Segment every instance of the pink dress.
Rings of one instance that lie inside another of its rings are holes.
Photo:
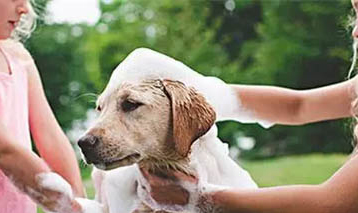
[[[3,47],[0,42],[0,51],[5,55],[11,74],[4,72],[0,72],[0,119],[6,126],[17,143],[22,146],[31,151],[31,142],[29,129],[28,98],[28,90],[27,73],[25,68],[17,57],[14,56],[8,47],[4,46]],[[0,213],[36,213],[36,205],[29,197],[19,191],[4,174],[0,169]]]

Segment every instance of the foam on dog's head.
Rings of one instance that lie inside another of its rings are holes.
[[[180,81],[187,86],[191,86],[200,92],[215,109],[217,116],[217,121],[230,120],[234,120],[245,123],[253,123],[258,122],[263,126],[267,127],[271,125],[267,122],[256,119],[254,113],[242,107],[237,95],[224,81],[214,77],[206,77],[196,72],[184,64],[174,59],[162,54],[146,48],[140,48],[135,50],[115,69],[107,86],[100,98],[108,95],[119,86],[122,82],[138,82],[150,79],[155,79]]]

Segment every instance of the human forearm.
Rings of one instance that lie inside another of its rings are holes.
[[[355,79],[351,79],[351,80],[328,86],[315,89],[298,91],[284,88],[269,86],[231,85],[237,93],[239,99],[243,107],[252,114],[256,118],[269,121],[277,124],[296,125],[319,121],[341,118],[352,116],[351,109],[351,103],[356,97],[354,90],[354,83]]]
[[[27,187],[37,188],[37,184],[35,178],[36,175],[42,173],[51,172],[47,165],[38,157],[29,151],[22,147],[9,145],[2,145],[0,149],[0,167],[3,172],[8,176],[13,179],[15,183],[17,183],[19,188],[24,189]],[[4,140],[1,140],[0,143],[4,144]]]
[[[40,130],[33,130],[34,134],[34,138],[40,154],[41,156],[52,169],[52,170],[61,175],[64,179],[70,183],[76,196],[85,197],[84,187],[83,187],[78,166],[78,163],[73,150],[67,138],[59,127],[53,127],[58,129],[55,131],[49,131],[46,133],[34,133]]]
[[[329,179],[324,183],[320,185],[310,186],[292,186],[280,187],[264,188],[252,190],[235,190],[219,191],[205,194],[204,197],[208,197],[213,207],[218,208],[223,212],[243,212],[248,213],[253,212],[258,213],[262,212],[267,213],[297,213],[301,212],[310,213],[347,213],[358,212],[358,206],[357,202],[358,196],[358,180],[356,175],[358,170],[358,155],[354,155],[350,160]]]
[[[299,91],[276,87],[268,86],[235,85],[231,85],[235,90],[241,103],[243,108],[250,112],[254,117],[276,123],[281,124],[298,124],[301,122],[298,115],[301,104],[303,99],[302,98]]]
[[[148,203],[157,205],[164,210],[168,210],[172,207],[176,208],[180,207],[191,212],[194,208],[196,213],[295,213],[340,213],[357,212],[358,209],[353,209],[358,205],[351,205],[352,201],[356,202],[356,197],[352,196],[349,197],[346,188],[351,188],[348,184],[345,188],[335,184],[325,184],[313,186],[294,186],[278,187],[255,189],[222,189],[218,186],[204,184],[204,185],[199,184],[195,178],[186,175],[179,172],[172,172],[166,173],[166,177],[156,175],[155,173],[142,169],[141,174],[145,177],[138,183],[144,186],[144,192],[140,191],[145,195],[149,193],[145,199],[151,201]],[[178,179],[181,181],[172,181]]]
[[[71,184],[75,194],[78,196],[83,197],[85,194],[81,179],[77,161],[73,150],[67,138],[60,127],[46,99],[38,72],[35,65],[32,63],[29,67],[29,111],[31,132],[38,150],[41,156],[51,168],[53,170],[58,173]]]
[[[6,174],[19,189],[31,197],[32,199],[43,207],[51,211],[56,211],[60,209],[66,212],[73,212],[80,211],[80,206],[73,198],[73,197],[63,191],[54,190],[51,187],[43,186],[41,178],[49,174],[53,174],[44,162],[38,157],[27,150],[20,147],[19,148],[9,149],[5,152],[1,152],[0,165],[1,170]]]
[[[234,213],[241,213],[239,212],[248,213],[294,213],[329,213],[338,212],[343,213],[343,209],[339,209],[339,203],[334,201],[329,197],[329,193],[325,194],[322,186],[289,186],[287,187],[278,187],[254,190],[228,190],[212,193],[207,195],[212,202],[213,209],[217,209],[217,212]]]
[[[64,189],[55,189],[50,186],[43,185],[45,179],[49,181],[49,178],[57,183],[62,183],[69,186],[61,177],[51,172],[49,168],[39,157],[23,147],[16,145],[9,135],[7,135],[3,128],[1,128],[0,135],[0,168],[12,181],[19,189],[28,195],[39,204],[49,210],[55,211],[60,209],[66,212],[73,212],[80,211],[80,208],[77,202],[73,199],[71,190],[64,191]],[[0,123],[0,127],[3,127]]]
[[[55,151],[56,150],[61,150],[61,152],[56,152],[51,155],[49,154],[45,154],[44,152],[43,156],[45,160],[50,166],[56,172],[60,174],[70,183],[76,196],[79,197],[85,197],[85,194],[84,187],[81,180],[80,172],[78,168],[78,163],[73,150],[68,141],[68,143],[64,142],[68,140],[62,140],[63,144],[58,146],[59,147],[54,146]],[[66,153],[66,158],[63,158],[63,153]],[[60,142],[56,143],[53,144],[59,144]]]

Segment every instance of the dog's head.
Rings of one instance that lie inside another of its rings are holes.
[[[207,132],[213,124],[215,120],[215,113],[213,109],[206,101],[204,97],[193,88],[188,88],[182,82],[167,80],[151,80],[138,83],[122,83],[116,90],[99,98],[97,109],[100,111],[100,116],[97,122],[78,142],[79,145],[88,163],[92,163],[98,167],[106,170],[129,165],[142,161],[149,160],[179,160],[187,157],[192,143]]]

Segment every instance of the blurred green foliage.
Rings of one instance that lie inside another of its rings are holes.
[[[99,94],[105,86],[113,69],[135,48],[148,47],[178,59],[202,74],[217,76],[229,83],[275,85],[298,89],[307,89],[339,82],[345,79],[350,65],[351,49],[350,30],[347,26],[351,9],[350,2],[345,0],[326,1],[250,0],[216,0],[210,1],[198,0],[194,1],[186,0],[177,1],[167,0],[107,0],[100,3],[102,14],[100,20],[94,26],[61,24],[48,24],[41,22],[37,30],[26,44],[36,60],[41,73],[48,98],[61,124],[65,130],[71,129],[71,124],[74,120],[85,119],[86,109],[94,107],[95,94]],[[320,152],[351,152],[351,124],[346,121],[329,121],[298,127],[276,126],[266,131],[257,125],[246,125],[229,122],[220,123],[219,135],[225,141],[234,144],[238,133],[255,138],[257,144],[253,150],[242,152],[243,156],[254,158],[299,153]]]

